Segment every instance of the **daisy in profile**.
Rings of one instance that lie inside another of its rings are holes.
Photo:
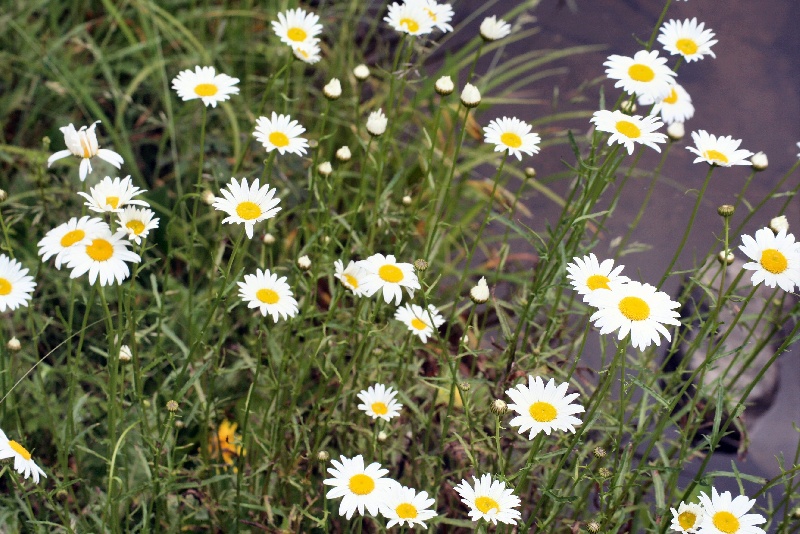
[[[110,230],[105,229],[92,234],[87,234],[84,239],[64,251],[64,261],[71,270],[70,278],[76,278],[88,272],[90,284],[94,284],[99,279],[101,286],[110,285],[115,282],[120,283],[130,275],[130,271],[126,262],[138,263],[142,260],[139,255],[129,250],[130,243],[125,239],[127,234],[123,231],[112,234]]]
[[[71,247],[80,242],[88,235],[111,232],[108,224],[100,218],[84,216],[79,219],[75,217],[51,230],[38,242],[38,255],[42,256],[42,261],[46,261],[55,254],[55,265],[57,269],[61,268],[64,252]]]
[[[36,286],[33,277],[28,276],[29,269],[23,268],[22,264],[4,254],[0,254],[0,312],[5,312],[7,309],[14,310],[21,306],[28,306],[28,301],[32,299],[31,295]]]
[[[632,345],[643,351],[652,343],[660,345],[660,334],[670,341],[671,335],[664,325],[679,325],[679,312],[673,311],[681,305],[671,300],[668,294],[658,290],[652,285],[632,281],[621,284],[610,284],[610,289],[598,289],[592,293],[589,304],[599,309],[589,318],[600,330],[601,335],[619,330],[618,338],[623,340],[630,332]]]
[[[680,122],[683,123],[693,117],[695,109],[692,103],[690,95],[686,91],[680,84],[675,83],[671,88],[669,95],[660,100],[655,100],[648,96],[643,95],[638,98],[638,103],[643,106],[653,106],[649,114],[654,115],[660,114],[663,121],[668,125]]]
[[[403,286],[413,299],[414,290],[421,288],[412,264],[408,263],[398,263],[393,255],[385,256],[379,253],[357,262],[357,266],[366,271],[361,286],[363,293],[369,298],[382,289],[385,302],[390,303],[393,298],[398,306],[402,300],[402,293],[401,289]]]
[[[453,27],[449,23],[454,15],[454,12],[450,4],[440,4],[434,0],[406,0],[405,4],[412,5],[419,5],[427,14],[434,27],[445,33],[453,31]]]
[[[286,282],[286,277],[278,278],[277,274],[272,273],[268,270],[257,269],[255,274],[244,275],[244,282],[237,282],[239,289],[239,297],[248,303],[248,308],[259,308],[263,316],[271,315],[273,321],[277,323],[280,318],[285,319],[296,316],[298,312],[297,302],[294,298],[290,287]]]
[[[715,34],[709,29],[704,29],[704,23],[698,23],[696,17],[682,21],[670,20],[664,23],[660,30],[658,41],[664,48],[668,52],[672,55],[680,54],[688,62],[700,60],[706,55],[716,56],[710,48],[719,41],[713,39]]]
[[[301,44],[292,47],[293,53],[296,58],[308,64],[316,64],[321,58],[321,49],[317,44],[313,43]]]
[[[322,31],[322,26],[319,22],[319,18],[316,14],[308,12],[300,8],[296,8],[278,14],[278,21],[272,21],[271,23],[273,30],[280,40],[286,44],[293,47],[315,45],[319,41],[318,36]]]
[[[149,235],[149,231],[159,227],[159,219],[154,217],[155,213],[148,209],[143,209],[132,207],[127,207],[120,213],[118,213],[118,221],[120,228],[124,229],[128,234],[128,238],[136,244],[140,244],[142,239]]]
[[[81,181],[85,180],[86,176],[92,172],[90,159],[95,156],[109,163],[118,169],[124,161],[121,155],[109,149],[100,149],[95,131],[96,125],[102,121],[96,121],[88,127],[83,125],[77,132],[72,123],[60,129],[64,136],[67,149],[55,153],[48,158],[48,169],[53,162],[72,155],[82,158],[79,168],[79,176]]]
[[[612,134],[607,141],[609,145],[616,143],[622,144],[631,156],[636,142],[650,147],[660,153],[660,148],[657,143],[666,143],[667,135],[655,132],[664,124],[652,115],[642,117],[638,115],[630,116],[618,111],[600,110],[594,113],[591,120],[599,131],[607,132]]]
[[[703,521],[705,514],[703,507],[698,504],[681,502],[677,510],[674,508],[670,508],[673,518],[671,524],[672,530],[683,533],[691,534],[695,534]]]
[[[418,493],[412,488],[403,486],[394,482],[386,493],[383,501],[380,506],[380,513],[388,520],[387,529],[396,525],[412,527],[416,525],[426,529],[425,521],[437,516],[436,511],[429,508],[435,503],[434,499],[428,497],[427,492],[423,491]]]
[[[420,340],[425,344],[429,336],[433,336],[437,330],[445,321],[436,308],[431,304],[425,309],[417,305],[406,303],[403,307],[399,307],[395,313],[394,318],[404,323],[410,331],[419,336]]]
[[[24,447],[16,441],[8,439],[4,432],[0,429],[0,459],[14,458],[14,470],[23,475],[24,479],[32,478],[34,483],[39,483],[40,476],[47,477],[43,470],[33,461],[30,452]]]
[[[615,87],[621,87],[627,94],[646,95],[654,99],[660,99],[668,96],[676,74],[666,65],[667,59],[659,56],[657,51],[651,51],[641,50],[635,54],[633,58],[612,54],[604,64],[608,78],[616,80]]]
[[[469,516],[472,521],[484,519],[496,525],[498,521],[507,524],[516,524],[521,517],[520,511],[516,509],[520,506],[521,502],[511,489],[506,488],[505,482],[498,480],[494,480],[490,474],[483,474],[480,480],[473,476],[474,486],[470,485],[466,478],[453,488],[461,497],[462,502],[469,507]]]
[[[377,516],[381,506],[385,501],[385,496],[391,487],[394,480],[382,477],[388,473],[388,469],[382,469],[379,463],[374,462],[365,467],[363,457],[358,455],[353,458],[347,458],[341,455],[341,461],[331,460],[334,466],[326,470],[333,477],[323,480],[323,484],[333,486],[326,494],[327,498],[342,498],[339,509],[339,514],[349,520],[357,509],[362,516],[367,511],[370,515]]]
[[[239,94],[239,88],[235,86],[240,80],[221,73],[216,75],[214,67],[204,67],[196,66],[195,71],[185,70],[179,73],[172,81],[172,87],[183,101],[187,101],[200,98],[204,105],[216,107],[217,103],[229,100],[231,94]]]
[[[221,190],[222,197],[215,197],[212,205],[216,210],[225,212],[229,215],[222,220],[222,224],[237,223],[244,224],[247,237],[252,239],[254,231],[254,224],[273,217],[283,208],[277,206],[281,200],[274,197],[277,191],[275,188],[271,189],[268,184],[260,186],[259,179],[255,179],[250,186],[244,177],[240,184],[233,176],[226,189]]]
[[[422,2],[415,2],[399,4],[395,2],[389,6],[388,14],[383,20],[389,24],[394,30],[414,36],[430,33],[435,25],[428,13],[422,6]]]
[[[398,416],[403,405],[395,400],[397,393],[392,387],[387,387],[377,382],[375,385],[359,392],[356,396],[363,402],[356,407],[374,419],[380,418],[386,421]]]
[[[703,534],[766,534],[764,530],[756,525],[765,523],[766,519],[759,514],[747,514],[756,502],[743,495],[733,498],[728,490],[719,495],[713,486],[711,498],[703,492],[700,492],[699,498],[705,512],[700,528]]]
[[[532,127],[525,122],[520,120],[515,117],[511,118],[503,117],[504,118],[492,120],[487,127],[483,128],[485,135],[484,142],[495,145],[495,152],[499,152],[507,150],[510,155],[514,155],[521,161],[523,152],[529,156],[539,152],[539,143],[541,139],[539,135],[535,133],[530,133]]]
[[[735,165],[751,165],[749,158],[754,154],[750,151],[737,148],[741,145],[741,140],[734,140],[731,136],[717,137],[708,133],[704,130],[699,130],[691,134],[696,147],[686,147],[686,149],[698,156],[692,163],[704,162],[714,165],[728,167]]]
[[[521,384],[507,390],[506,393],[514,402],[507,407],[520,414],[510,421],[509,425],[515,427],[519,426],[519,433],[523,434],[530,430],[529,439],[533,439],[535,435],[543,431],[549,436],[552,430],[569,431],[575,434],[575,427],[583,422],[572,414],[585,412],[584,407],[578,404],[571,404],[580,394],[574,393],[567,395],[568,383],[563,383],[557,386],[552,377],[545,386],[540,376],[528,376],[528,386]]]
[[[511,31],[511,27],[508,23],[501,19],[497,19],[495,15],[484,19],[480,26],[480,34],[483,39],[490,42],[498,40],[508,36]]]
[[[742,235],[743,244],[738,248],[753,261],[743,264],[744,269],[754,271],[751,280],[754,286],[762,282],[768,287],[773,288],[777,285],[785,291],[790,292],[794,291],[795,286],[800,285],[800,242],[796,243],[793,234],[787,234],[786,230],[782,229],[776,234],[769,228],[763,228],[755,232],[755,239],[748,235]]]
[[[339,260],[334,261],[335,273],[334,275],[346,288],[351,290],[353,294],[359,297],[363,295],[361,284],[366,273],[356,263],[351,260],[345,269],[343,266],[343,262]]]
[[[130,175],[122,179],[118,177],[112,179],[107,176],[95,186],[90,188],[90,193],[80,192],[76,193],[89,201],[83,204],[92,211],[102,213],[108,212],[119,213],[123,211],[122,208],[128,205],[138,205],[146,207],[150,205],[145,201],[132,198],[145,192],[147,192],[133,185]]]
[[[589,295],[598,289],[610,289],[609,283],[614,282],[622,283],[630,281],[628,278],[619,274],[625,266],[620,265],[615,268],[613,259],[607,259],[600,263],[594,253],[590,253],[589,255],[582,258],[574,257],[573,262],[567,265],[567,279],[571,280],[572,287],[581,295],[583,295],[583,301],[587,303]]]
[[[269,152],[277,149],[281,155],[287,152],[299,155],[304,155],[308,146],[307,140],[299,136],[306,131],[296,120],[291,120],[289,115],[279,115],[272,111],[271,119],[263,116],[257,119],[257,125],[254,134],[256,138],[265,148]]]

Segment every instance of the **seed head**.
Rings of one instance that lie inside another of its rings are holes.
[[[414,261],[414,265],[415,269],[419,272],[423,272],[427,270],[429,266],[428,262],[426,260],[422,259],[418,259]]]

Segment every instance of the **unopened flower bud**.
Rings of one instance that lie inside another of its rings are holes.
[[[454,92],[455,87],[453,82],[450,76],[442,76],[436,81],[435,85],[435,89],[437,93],[443,96],[449,95]]]
[[[593,453],[596,458],[603,458],[607,455],[606,450],[599,446],[594,448]]]
[[[508,411],[508,407],[507,403],[500,399],[493,400],[490,410],[496,415],[500,416],[506,414]]]
[[[423,259],[418,259],[414,261],[414,266],[417,271],[422,272],[426,271],[427,270],[429,265],[427,261]]]
[[[598,469],[598,473],[601,477],[605,478],[609,478],[612,474],[611,470],[605,467],[602,467]]]
[[[385,442],[388,437],[386,433],[383,431],[379,431],[378,435],[377,436],[377,441],[381,443]]]
[[[331,163],[327,161],[318,164],[317,170],[321,176],[327,177],[332,174],[333,170]]]
[[[667,128],[667,134],[670,139],[674,141],[678,141],[682,139],[685,135],[685,128],[683,122],[677,122],[670,124]]]
[[[304,255],[299,258],[298,257],[297,264],[298,266],[301,270],[306,271],[310,269],[312,263],[310,259],[307,255]]]
[[[532,167],[527,167],[523,170],[527,178],[531,179],[536,177],[536,170]]]
[[[591,522],[587,523],[586,527],[589,532],[594,534],[600,531],[601,527],[601,525],[595,521],[589,521]]]
[[[2,189],[0,189],[0,202],[4,202],[8,197],[8,195],[6,191]]]
[[[404,195],[406,196],[403,196],[402,201],[403,205],[408,206],[410,206],[412,203],[412,197],[408,195]]]
[[[476,107],[480,104],[481,100],[481,96],[479,90],[473,85],[468,83],[462,91],[461,96],[461,101],[464,106],[470,108]]]
[[[275,236],[270,233],[267,233],[262,236],[262,242],[266,245],[270,245],[275,244],[276,240]]]
[[[366,80],[370,75],[370,69],[364,64],[360,64],[354,68],[353,71],[354,76],[360,81]]]
[[[471,384],[468,382],[463,382],[458,385],[459,389],[463,392],[468,392],[471,388]]]
[[[317,454],[317,460],[320,462],[324,463],[329,461],[330,459],[330,455],[327,451],[323,450],[320,450]]]
[[[724,250],[719,252],[717,259],[722,265],[731,265],[734,261],[735,258],[734,255],[730,249]]]
[[[782,231],[788,232],[789,226],[788,219],[783,215],[781,215],[770,220],[769,228],[776,234],[780,233]]]
[[[732,216],[735,211],[735,207],[732,205],[726,204],[718,207],[717,211],[720,216],[724,218],[728,218]]]
[[[118,358],[121,363],[129,363],[132,359],[132,353],[130,347],[127,345],[122,345],[119,350]]]
[[[629,100],[625,100],[620,103],[620,110],[624,113],[630,115],[634,114],[637,109],[636,103]]]
[[[751,157],[751,165],[755,171],[762,171],[767,169],[768,165],[768,158],[764,152],[758,152]]]
[[[212,205],[215,201],[215,196],[213,192],[209,190],[204,190],[201,194],[201,198],[204,203],[208,205]]]
[[[173,413],[177,411],[179,407],[179,403],[174,400],[168,400],[166,404],[166,408],[168,411]]]
[[[367,131],[372,135],[376,137],[382,135],[386,131],[388,120],[382,111],[382,109],[378,109],[377,111],[371,112],[367,120],[366,127]]]
[[[490,297],[490,292],[484,276],[477,282],[479,283],[470,290],[470,296],[471,300],[477,304],[481,304],[487,302]]]
[[[21,350],[21,344],[19,340],[14,336],[7,343],[7,349],[13,352],[17,352],[17,351]]]
[[[350,160],[352,156],[351,152],[348,146],[342,146],[335,152],[336,158],[340,161],[345,162]]]
[[[336,78],[332,78],[323,88],[323,93],[326,98],[330,100],[337,100],[341,95],[342,89],[340,81]]]

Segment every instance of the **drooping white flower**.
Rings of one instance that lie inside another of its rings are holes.
[[[109,163],[118,169],[124,161],[121,155],[111,150],[99,148],[98,142],[95,130],[96,125],[102,121],[96,121],[89,126],[83,126],[77,131],[71,122],[68,126],[59,128],[64,135],[67,149],[55,153],[49,157],[47,163],[49,168],[52,163],[60,159],[73,155],[82,158],[79,168],[79,176],[81,181],[85,180],[86,176],[92,172],[90,159],[95,156]]]

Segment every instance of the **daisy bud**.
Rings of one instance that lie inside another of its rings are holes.
[[[132,359],[132,353],[130,347],[127,345],[122,345],[120,348],[118,358],[121,363],[129,363]]]
[[[751,157],[751,165],[755,171],[762,171],[767,169],[768,165],[768,159],[765,153],[760,151],[755,154]]]
[[[769,226],[772,231],[777,235],[782,230],[788,233],[789,225],[787,218],[783,215],[771,219]]]
[[[480,104],[481,100],[481,96],[479,90],[473,85],[468,83],[462,91],[461,96],[461,101],[464,106],[470,108],[476,107]]]
[[[7,349],[13,352],[17,352],[17,351],[21,350],[21,344],[19,340],[14,336],[7,343]]]
[[[470,297],[473,302],[477,304],[481,304],[487,302],[490,297],[490,292],[484,276],[479,281],[477,285],[473,287],[470,291]]]
[[[412,197],[408,195],[405,195],[402,199],[402,201],[403,205],[408,206],[410,206],[412,203]]]
[[[388,435],[383,431],[379,431],[378,435],[377,436],[377,441],[381,443],[385,442],[388,437]]]
[[[532,167],[527,167],[523,170],[527,178],[531,179],[536,177],[536,170]]]
[[[179,404],[174,400],[168,400],[166,404],[166,408],[169,412],[173,413],[177,411],[179,407]]]
[[[331,239],[330,236],[324,235],[326,236],[322,236],[321,240],[324,245],[325,245],[329,244]]]
[[[509,35],[511,30],[510,25],[501,19],[497,19],[495,15],[484,19],[480,26],[480,36],[486,41],[494,41],[500,39]]]
[[[596,533],[600,531],[601,525],[598,523],[594,521],[590,521],[587,525],[587,530],[591,533]]]
[[[605,457],[607,453],[606,454],[606,450],[601,447],[595,447],[593,451],[594,456],[599,459]]]
[[[731,250],[729,248],[726,252],[725,250],[719,252],[717,259],[722,265],[731,265],[734,261],[734,256]]]
[[[499,416],[503,415],[508,412],[508,408],[507,403],[500,399],[495,399],[490,408],[491,412]]]
[[[461,342],[466,345],[467,344],[469,343],[469,337],[466,333],[461,339]]]
[[[297,263],[298,267],[302,270],[305,271],[309,270],[311,266],[311,261],[307,255],[305,255],[298,258]]]
[[[468,392],[471,388],[471,384],[468,382],[463,382],[458,385],[459,389],[463,392]]]
[[[636,112],[637,108],[636,103],[629,100],[623,100],[620,105],[620,109],[624,114],[632,115]]]
[[[601,477],[605,478],[609,478],[612,474],[611,470],[607,468],[603,467],[602,467],[598,469],[598,473]]]
[[[377,137],[383,134],[386,129],[388,121],[387,117],[383,114],[382,109],[376,110],[378,111],[371,112],[367,120],[366,127],[367,131],[372,135]]]
[[[735,207],[729,204],[725,204],[718,207],[717,211],[720,216],[724,218],[728,218],[732,216],[735,211]]]
[[[317,460],[322,463],[327,463],[330,459],[330,455],[327,451],[323,450],[322,450],[317,453]]]
[[[275,243],[276,239],[272,234],[268,233],[265,233],[262,238],[262,242],[266,245],[271,245]]]
[[[342,146],[335,152],[336,158],[340,161],[345,162],[350,160],[352,156],[350,149],[346,146]]]
[[[213,205],[215,201],[216,198],[213,192],[209,190],[204,190],[201,194],[201,198],[204,203],[208,205]]]
[[[336,78],[332,78],[323,88],[323,93],[326,98],[331,101],[336,100],[340,98],[342,90],[340,81]]]
[[[678,141],[682,139],[685,135],[685,128],[683,123],[679,122],[671,123],[667,128],[667,134],[669,138],[673,141]]]
[[[326,161],[319,164],[317,169],[320,175],[327,177],[331,175],[333,171],[331,163]]]
[[[419,272],[423,272],[427,270],[429,265],[427,261],[423,259],[418,259],[414,261],[414,265],[415,269]]]
[[[435,89],[437,93],[443,96],[449,95],[454,92],[455,87],[453,82],[450,76],[442,76],[436,81],[435,85]]]
[[[354,68],[353,71],[354,76],[360,81],[366,80],[370,75],[370,71],[368,67],[364,64],[360,64]]]
[[[0,202],[4,202],[8,197],[8,195],[6,191],[2,189],[0,189]]]

